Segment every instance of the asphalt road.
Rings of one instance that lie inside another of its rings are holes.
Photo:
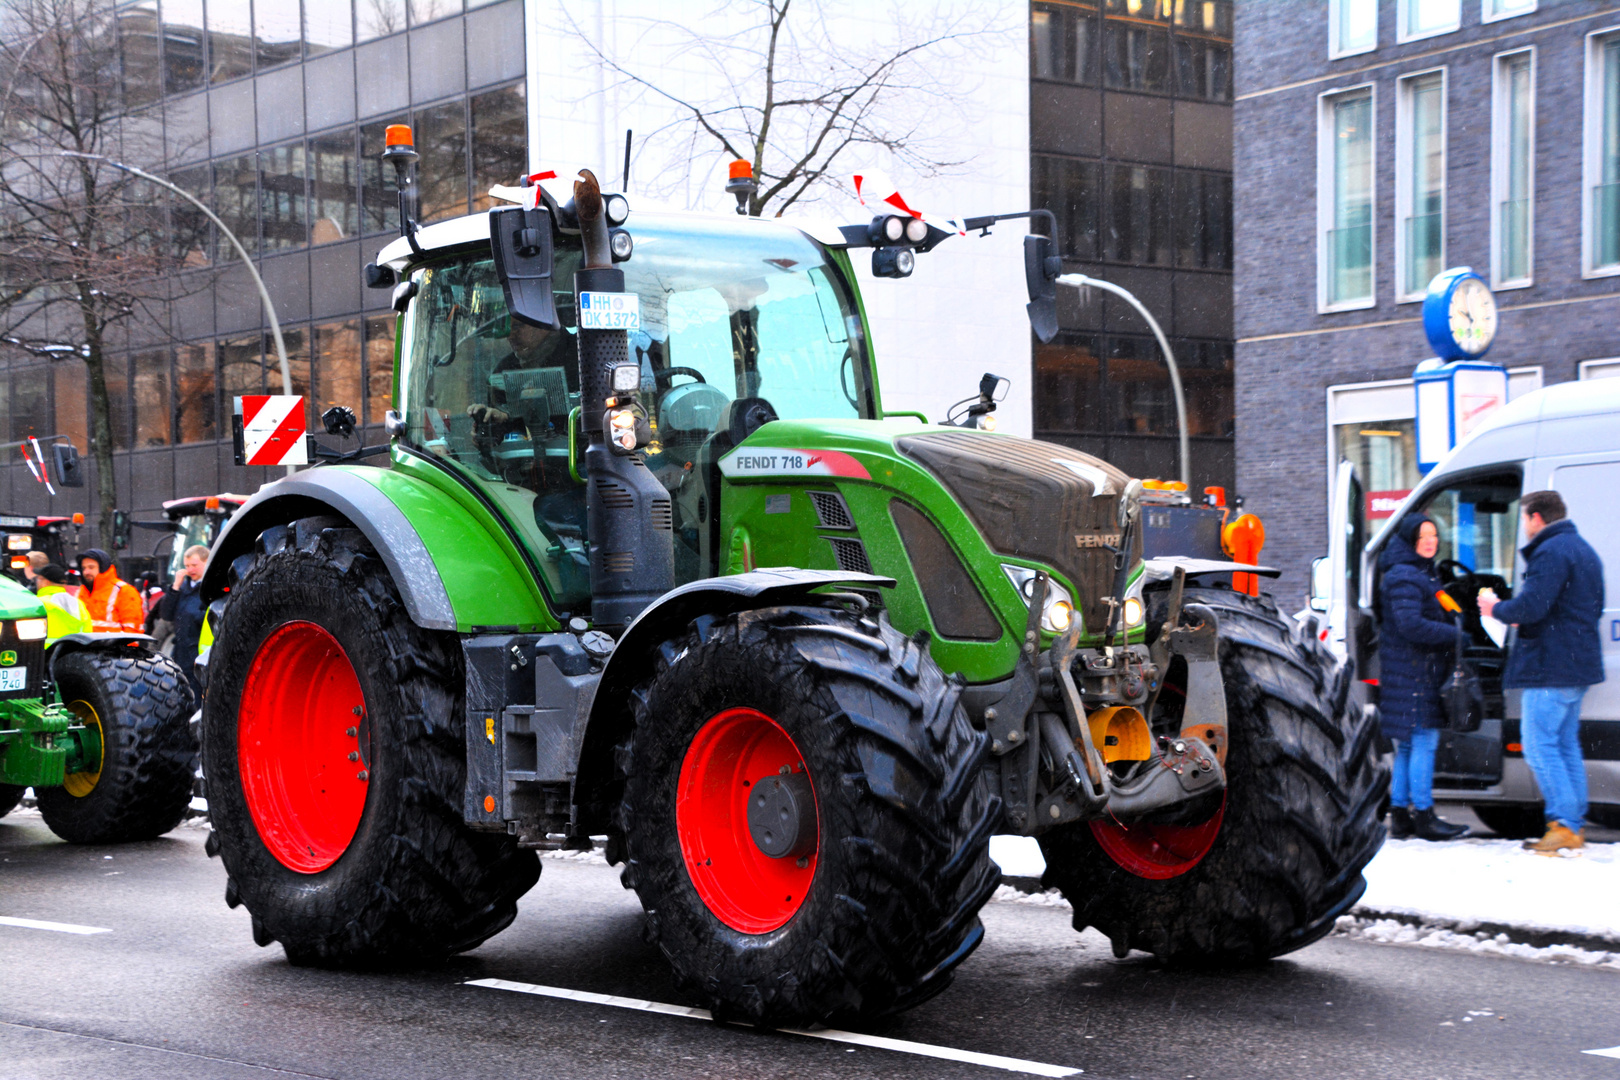
[[[471,979],[495,979],[683,1005],[658,954],[642,942],[640,906],[606,865],[548,859],[514,926],[446,968],[401,976],[293,969],[276,948],[254,947],[246,911],[225,908],[221,864],[204,856],[202,829],[186,827],[156,842],[115,848],[72,847],[54,839],[35,816],[0,818],[0,916],[107,928],[110,933],[72,934],[0,922],[0,1079],[233,1080],[281,1075],[341,1078],[636,1077],[992,1078],[1017,1074],[970,1063],[469,985]],[[1101,936],[1072,932],[1066,909],[996,901],[985,909],[986,939],[947,992],[882,1030],[887,1037],[1085,1070],[1086,1078],[1299,1078],[1620,1080],[1620,1060],[1581,1052],[1620,1045],[1620,974],[1603,971],[1331,939],[1258,969],[1193,974],[1168,971],[1137,954],[1118,962]]]

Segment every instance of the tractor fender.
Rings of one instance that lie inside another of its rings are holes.
[[[377,550],[400,593],[412,622],[427,629],[457,630],[457,622],[447,589],[425,542],[401,509],[379,488],[346,469],[325,467],[294,474],[265,485],[230,518],[214,545],[201,587],[205,604],[225,594],[231,562],[252,550],[260,534],[267,528],[312,515],[336,512],[361,532]]]
[[[54,666],[59,657],[75,652],[92,651],[109,651],[120,648],[134,648],[146,651],[156,651],[157,643],[155,637],[142,633],[76,633],[62,636],[54,641],[47,650],[46,657],[47,668],[54,682]]]
[[[789,568],[767,568],[730,576],[696,580],[668,592],[640,613],[619,639],[604,668],[591,703],[577,766],[575,799],[590,833],[607,825],[613,807],[602,802],[614,779],[613,749],[626,738],[632,725],[631,692],[652,676],[656,654],[662,643],[683,633],[692,620],[704,615],[722,617],[747,610],[804,603],[814,589],[842,585],[866,590],[895,587],[895,579],[878,575]]]

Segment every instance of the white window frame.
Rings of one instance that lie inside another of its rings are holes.
[[[1454,0],[1457,19],[1448,25],[1434,29],[1415,33],[1407,33],[1408,19],[1413,0],[1397,0],[1397,42],[1402,43],[1430,38],[1457,31],[1461,24],[1461,0]]]
[[[1377,15],[1377,0],[1329,0],[1329,58],[1336,59],[1376,51],[1378,38]],[[1341,45],[1339,37],[1341,7],[1352,3],[1368,3],[1373,7],[1374,27],[1372,41],[1364,47],[1346,48]]]
[[[1620,35],[1620,26],[1611,26],[1589,33],[1586,38],[1583,155],[1581,190],[1581,262],[1583,278],[1590,279],[1620,275],[1620,264],[1601,267],[1594,267],[1592,204],[1591,193],[1601,168],[1602,109],[1603,105],[1602,66],[1602,50],[1608,39]]]
[[[1371,82],[1334,88],[1319,94],[1317,104],[1318,132],[1317,151],[1317,313],[1330,313],[1374,308],[1377,304],[1377,222],[1378,218],[1377,181],[1378,170],[1377,157],[1377,86]],[[1336,100],[1365,92],[1374,126],[1369,138],[1370,154],[1370,286],[1366,298],[1329,304],[1328,299],[1329,250],[1328,233],[1333,229],[1333,204],[1335,151],[1331,110]]]
[[[1449,134],[1449,80],[1447,67],[1442,66],[1404,74],[1396,80],[1394,242],[1395,266],[1395,298],[1397,303],[1419,302],[1425,298],[1426,290],[1403,292],[1407,273],[1405,220],[1411,216],[1414,182],[1412,152],[1412,118],[1410,85],[1418,79],[1439,74],[1441,101],[1441,208],[1440,212],[1441,266],[1445,267],[1445,251],[1447,230],[1449,174],[1448,142]]]
[[[1536,160],[1537,100],[1536,90],[1537,58],[1535,46],[1495,54],[1492,64],[1493,88],[1490,217],[1490,253],[1491,285],[1495,291],[1530,287],[1534,281]],[[1506,279],[1501,276],[1500,207],[1507,197],[1510,159],[1510,98],[1505,77],[1506,60],[1526,55],[1530,61],[1530,86],[1529,199],[1526,243],[1530,253],[1530,273],[1520,278]]]
[[[1577,379],[1586,380],[1597,378],[1620,377],[1620,357],[1612,357],[1587,360],[1579,362]]]
[[[1492,12],[1496,0],[1481,0],[1481,22],[1486,24],[1533,13],[1537,10],[1538,0],[1528,0],[1527,6],[1509,11],[1498,13]]]

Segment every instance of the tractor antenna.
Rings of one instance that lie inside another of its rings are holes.
[[[630,190],[629,180],[631,161],[633,130],[627,128],[625,136],[624,162],[622,178],[622,193],[628,194]]]

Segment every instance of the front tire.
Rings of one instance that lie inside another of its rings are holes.
[[[939,993],[984,935],[977,913],[1000,879],[987,845],[1001,809],[981,770],[988,738],[971,727],[959,703],[960,683],[945,679],[919,640],[905,638],[888,625],[834,609],[769,609],[695,626],[686,637],[664,644],[659,674],[636,694],[634,737],[618,753],[626,785],[617,823],[628,855],[622,881],[643,900],[650,937],[672,963],[678,985],[704,999],[717,1018],[769,1025],[830,1023],[894,1013]],[[773,857],[751,832],[747,809],[754,787],[797,782],[801,846]]]
[[[125,647],[114,650],[73,652],[58,658],[53,671],[58,696],[78,722],[99,731],[103,750],[95,768],[66,776],[63,786],[35,789],[45,824],[59,837],[71,843],[108,844],[152,839],[174,829],[186,816],[198,754],[188,721],[194,704],[189,684],[176,663],[160,654]]]
[[[1333,659],[1314,638],[1295,629],[1270,600],[1223,589],[1187,589],[1186,602],[1208,605],[1220,620],[1220,662],[1227,698],[1229,745],[1225,801],[1205,823],[1188,826],[1119,826],[1111,822],[1081,823],[1055,830],[1040,838],[1048,867],[1042,883],[1060,889],[1073,908],[1075,929],[1093,926],[1110,938],[1117,956],[1137,948],[1173,962],[1248,962],[1288,953],[1321,938],[1366,889],[1361,870],[1379,850],[1385,834],[1377,815],[1390,778],[1376,751],[1376,722],[1351,700],[1352,668]]]
[[[247,905],[258,945],[280,941],[290,962],[327,966],[405,966],[432,962],[474,947],[513,922],[517,900],[539,877],[538,857],[505,835],[475,833],[464,825],[461,810],[465,763],[461,659],[454,635],[423,630],[410,621],[391,578],[362,534],[334,518],[308,518],[261,533],[256,550],[231,566],[232,587],[211,654],[210,688],[204,704],[204,760],[213,824],[208,850],[221,854],[228,874],[226,903]]]

